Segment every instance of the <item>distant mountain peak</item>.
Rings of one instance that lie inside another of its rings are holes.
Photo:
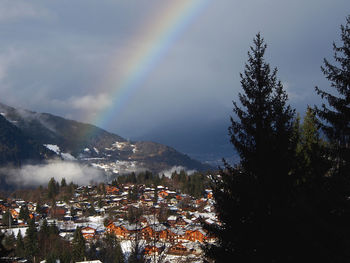
[[[30,138],[37,145],[44,146],[48,150],[54,151],[61,158],[71,160],[75,159],[80,162],[94,166],[104,170],[109,173],[120,173],[134,169],[135,171],[139,168],[146,169],[155,172],[159,172],[177,166],[181,166],[193,170],[207,170],[212,168],[209,165],[203,164],[183,154],[168,146],[152,142],[129,141],[118,135],[106,131],[93,125],[67,119],[47,113],[39,113],[27,110],[13,108],[0,102],[0,117],[7,122],[18,129],[26,138]]]

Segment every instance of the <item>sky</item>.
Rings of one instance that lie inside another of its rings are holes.
[[[340,43],[340,25],[345,23],[346,16],[350,14],[350,4],[348,0],[214,0],[61,0],[57,1],[1,0],[0,5],[0,101],[11,106],[49,113],[80,121],[91,123],[131,140],[149,140],[166,144],[199,160],[210,160],[233,157],[234,152],[229,140],[227,128],[230,124],[229,118],[232,114],[232,102],[241,90],[239,73],[243,71],[249,48],[255,35],[260,31],[268,46],[265,58],[271,67],[278,67],[278,75],[289,95],[289,102],[302,116],[308,105],[320,104],[321,100],[314,92],[315,85],[326,90],[329,86],[320,69],[324,58],[332,60],[332,42]]]

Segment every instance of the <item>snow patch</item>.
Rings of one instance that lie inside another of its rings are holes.
[[[6,229],[5,234],[8,235],[12,235],[12,232],[17,239],[18,232],[19,233],[20,231],[23,238],[26,234],[26,231],[28,227],[24,227],[20,228],[14,228]]]
[[[61,155],[64,160],[70,161],[74,161],[77,159],[69,153],[61,153]]]
[[[98,154],[99,154],[99,150],[95,147],[93,147],[94,151]]]
[[[50,150],[54,152],[58,155],[59,155],[61,151],[60,150],[59,146],[51,144],[44,144],[45,147]]]

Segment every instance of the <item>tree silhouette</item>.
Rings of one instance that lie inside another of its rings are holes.
[[[289,245],[290,232],[286,225],[290,226],[289,210],[293,183],[291,173],[296,144],[293,139],[295,112],[287,103],[287,95],[280,81],[277,80],[277,69],[271,70],[269,65],[264,60],[266,45],[261,35],[257,34],[248,56],[248,62],[245,66],[244,74],[241,74],[241,83],[244,93],[239,94],[240,106],[237,102],[233,102],[235,117],[231,117],[231,124],[229,131],[232,143],[240,156],[240,164],[236,167],[232,167],[225,162],[225,168],[221,170],[220,176],[212,177],[212,187],[215,200],[215,206],[221,225],[205,225],[206,229],[217,238],[217,244],[208,244],[205,250],[207,257],[213,259],[217,262],[227,262],[227,260],[239,262],[288,262],[288,257],[291,253]]]
[[[341,25],[341,38],[343,45],[338,47],[334,42],[333,45],[335,64],[331,64],[327,59],[324,59],[324,66],[320,68],[326,77],[331,82],[331,86],[338,94],[337,96],[315,87],[317,92],[323,99],[326,99],[330,107],[323,103],[321,109],[316,107],[316,112],[318,116],[324,122],[320,122],[323,131],[331,143],[330,154],[334,163],[332,174],[339,177],[347,177],[350,170],[350,110],[349,106],[350,102],[350,16],[348,16],[346,20],[346,26]]]
[[[338,46],[333,42],[334,58],[334,65],[324,58],[324,64],[321,68],[326,78],[330,81],[332,90],[329,92],[324,91],[316,87],[317,92],[328,104],[323,103],[321,108],[315,107],[316,114],[320,118],[319,123],[328,140],[327,154],[324,155],[324,161],[331,161],[331,168],[324,179],[321,200],[318,209],[322,225],[321,224],[324,235],[321,239],[323,243],[322,251],[326,251],[324,258],[337,262],[348,262],[350,259],[350,253],[348,249],[350,245],[350,228],[348,223],[350,219],[350,205],[349,201],[350,187],[350,107],[350,16],[347,16],[345,26],[341,24],[341,35],[342,45]]]
[[[83,261],[86,255],[86,247],[85,240],[82,234],[81,229],[79,226],[75,231],[72,243],[73,248],[72,249],[72,257],[74,261]]]

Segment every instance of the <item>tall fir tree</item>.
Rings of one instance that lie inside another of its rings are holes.
[[[29,213],[28,207],[26,205],[22,205],[24,206],[21,206],[19,215],[19,219],[21,219],[27,222],[29,219],[30,218]]]
[[[72,256],[73,260],[78,261],[83,261],[86,256],[86,243],[81,231],[81,228],[79,227],[75,230],[72,244],[73,248],[72,249]]]
[[[39,250],[38,243],[38,239],[37,230],[35,225],[35,221],[34,219],[30,219],[28,223],[28,227],[26,231],[26,235],[24,239],[25,253],[26,257],[27,257],[33,261],[35,261],[35,257],[37,256]]]
[[[120,243],[117,238],[114,234],[108,234],[108,232],[102,240],[102,243],[99,251],[99,255],[98,260],[99,258],[102,262],[109,263],[124,263],[124,256],[121,248]]]
[[[280,81],[277,80],[277,69],[271,70],[269,64],[265,62],[264,55],[267,47],[261,35],[257,34],[248,56],[248,62],[245,66],[244,74],[241,74],[241,83],[244,93],[239,94],[240,105],[233,101],[233,111],[236,116],[231,118],[231,124],[229,131],[232,143],[240,156],[240,164],[236,167],[232,167],[226,163],[219,176],[212,178],[212,187],[215,200],[215,206],[221,225],[205,225],[206,229],[217,238],[217,244],[208,244],[205,250],[207,258],[213,259],[217,262],[227,262],[227,260],[239,262],[288,262],[288,257],[291,253],[289,237],[292,230],[287,227],[291,225],[288,208],[291,199],[292,185],[292,178],[291,173],[296,144],[293,139],[295,112],[287,103],[287,95]]]
[[[335,176],[345,177],[349,176],[350,168],[350,15],[346,19],[346,24],[341,26],[341,35],[342,45],[338,46],[333,42],[334,58],[335,64],[331,64],[327,59],[324,59],[324,66],[321,67],[322,71],[325,76],[331,83],[332,92],[336,91],[336,95],[322,90],[316,86],[316,90],[322,99],[327,99],[328,107],[324,102],[321,108],[316,108],[316,112],[321,121],[322,129],[331,143],[330,155],[334,163],[332,174]]]
[[[10,212],[10,210],[7,210],[2,216],[2,224],[8,226],[12,225],[13,224],[13,220],[12,216]]]
[[[331,161],[331,168],[324,179],[323,202],[319,209],[324,226],[324,230],[327,234],[324,240],[327,247],[323,250],[327,252],[325,258],[334,262],[348,262],[350,259],[350,252],[348,248],[350,245],[350,228],[348,223],[350,219],[350,205],[349,201],[350,191],[350,16],[347,16],[345,25],[341,25],[341,38],[342,44],[339,46],[333,43],[334,57],[334,64],[324,58],[324,65],[321,69],[325,76],[330,82],[331,88],[329,92],[322,90],[316,86],[316,92],[328,103],[323,103],[321,108],[315,107],[321,128],[328,140],[327,155],[325,155],[325,161]]]
[[[296,159],[297,163],[295,172],[298,177],[298,184],[301,185],[302,184],[308,187],[320,187],[320,184],[329,168],[329,162],[325,159],[326,153],[326,143],[320,136],[318,123],[314,109],[308,107],[302,124],[297,128],[298,137],[298,141],[296,153]]]
[[[16,256],[20,257],[24,257],[25,255],[25,247],[23,239],[21,232],[22,231],[18,231],[17,237],[16,240],[16,248],[15,252]]]
[[[0,258],[5,257],[7,257],[11,252],[11,250],[7,249],[4,244],[5,234],[1,232],[0,233]]]

